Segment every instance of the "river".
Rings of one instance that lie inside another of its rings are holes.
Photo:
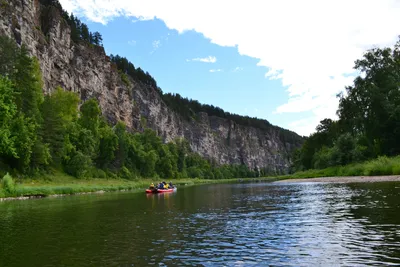
[[[19,201],[0,202],[0,266],[164,266],[377,266],[400,265],[400,183],[384,182],[349,184],[327,183],[265,183],[204,185],[178,188],[177,192],[154,195],[127,192],[72,196]]]

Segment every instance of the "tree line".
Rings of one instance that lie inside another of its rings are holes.
[[[116,55],[111,54],[110,56],[110,60],[114,63],[118,70],[124,75],[128,75],[134,79],[134,80],[139,81],[158,90],[158,94],[162,95],[162,91],[161,90],[157,85],[156,81],[155,80],[148,72],[144,72],[140,67],[136,68],[135,67],[127,58]]]
[[[75,43],[83,42],[94,45],[98,46],[102,46],[102,35],[97,31],[93,33],[89,31],[88,26],[71,13],[71,14],[64,10],[58,0],[40,0],[41,6],[41,29],[46,36],[49,29],[54,16],[55,18],[59,13],[71,29],[71,40]]]
[[[298,145],[302,144],[303,138],[295,133],[289,130],[278,127],[273,125],[266,120],[257,118],[255,117],[243,116],[227,112],[220,108],[215,106],[206,104],[202,104],[196,100],[194,100],[182,97],[180,94],[175,94],[167,93],[162,95],[164,102],[173,110],[179,114],[186,119],[189,120],[193,119],[196,120],[199,112],[203,112],[208,114],[210,116],[215,116],[227,119],[232,121],[240,125],[245,126],[261,129],[268,132],[271,131],[279,131],[279,138],[284,144],[287,143]]]
[[[320,169],[332,166],[343,165],[362,161],[382,156],[392,156],[400,154],[400,40],[393,47],[375,48],[367,51],[361,59],[355,61],[355,69],[361,73],[350,86],[346,87],[346,91],[339,94],[338,120],[324,119],[316,128],[316,132],[309,136],[302,147],[294,153],[294,170]]]
[[[254,177],[259,175],[258,171],[249,170],[245,165],[219,165],[212,161],[207,160],[191,150],[188,142],[182,138],[166,144],[151,129],[147,129],[142,133],[129,131],[122,121],[111,126],[102,115],[101,109],[96,99],[90,99],[82,103],[76,93],[57,88],[50,95],[44,95],[42,89],[43,83],[38,61],[30,56],[23,45],[20,49],[14,41],[4,36],[0,36],[0,173],[0,177],[9,171],[14,176],[31,176],[56,170],[60,170],[78,178],[93,177],[97,178],[116,177],[131,179],[142,177],[178,178],[183,177],[218,179],[240,177]]]

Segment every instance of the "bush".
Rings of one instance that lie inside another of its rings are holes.
[[[393,175],[400,175],[400,165],[395,165],[397,166],[393,166],[392,173],[393,171]]]
[[[89,172],[91,164],[91,160],[89,156],[82,154],[79,150],[67,163],[65,166],[65,172],[77,178],[82,178],[86,177]]]
[[[107,176],[106,172],[101,169],[99,169],[93,168],[91,171],[91,176],[94,178],[98,178],[103,179],[107,178]]]
[[[13,195],[15,192],[15,183],[11,176],[7,173],[2,179],[1,184],[2,187],[4,192],[7,194]]]
[[[135,178],[128,168],[127,169],[124,165],[120,170],[119,172],[119,176],[122,178],[126,179],[130,179]]]
[[[106,174],[108,178],[117,179],[118,178],[116,174],[109,170],[106,170]]]
[[[379,157],[366,163],[364,175],[370,176],[381,175],[392,175],[393,173],[393,168],[395,164],[395,158],[391,159],[385,156],[381,157]]]

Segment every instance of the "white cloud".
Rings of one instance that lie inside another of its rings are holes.
[[[243,68],[241,67],[236,67],[233,71],[233,72],[237,72],[243,70]]]
[[[136,40],[131,40],[127,42],[129,43],[128,44],[132,46],[135,46],[137,42]]]
[[[220,72],[224,70],[221,69],[211,69],[208,71],[213,73],[216,72]]]
[[[156,18],[163,20],[170,29],[174,29],[181,33],[188,30],[196,30],[217,45],[237,47],[240,54],[259,59],[258,65],[268,67],[267,77],[271,79],[280,79],[289,96],[288,102],[276,108],[276,113],[308,111],[312,111],[314,117],[289,125],[290,129],[307,134],[313,130],[322,116],[334,118],[338,102],[334,96],[354,79],[353,61],[360,58],[365,50],[373,46],[382,46],[391,45],[398,39],[400,20],[400,0],[305,0],[301,1],[295,0],[256,0],[244,3],[238,0],[203,1],[157,0],[88,0],[84,1],[72,0],[60,0],[64,8],[79,15],[84,15],[91,20],[105,23],[117,16],[140,17],[143,21]],[[207,13],[207,19],[203,18]]]
[[[161,42],[160,40],[156,40],[152,42],[152,44],[153,50],[149,53],[152,54],[161,46]]]
[[[161,45],[161,41],[160,40],[156,40],[152,42],[152,45],[154,49],[158,49]]]
[[[193,61],[197,61],[207,63],[215,63],[217,60],[215,56],[210,56],[203,58],[199,58],[187,59],[186,61],[188,62]]]

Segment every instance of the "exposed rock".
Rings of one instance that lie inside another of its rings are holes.
[[[78,93],[83,101],[93,97],[97,98],[100,104],[104,115],[110,122],[115,123],[119,120],[123,120],[130,129],[143,131],[142,119],[146,120],[147,126],[153,129],[167,142],[177,137],[185,137],[189,142],[193,150],[222,164],[226,163],[245,164],[252,169],[267,168],[271,170],[287,171],[289,166],[289,153],[300,144],[283,143],[279,137],[280,131],[277,127],[267,131],[251,127],[246,127],[229,120],[201,113],[198,121],[187,121],[172,111],[162,100],[156,89],[133,80],[128,85],[123,82],[115,67],[105,53],[103,48],[82,44],[76,44],[71,41],[70,35],[71,31],[67,24],[61,17],[58,11],[51,8],[42,9],[38,0],[0,0],[0,34],[7,35],[13,38],[19,43],[26,45],[30,53],[39,59],[44,81],[44,93],[50,93],[58,86]],[[43,11],[50,19],[43,28],[40,22]]]

